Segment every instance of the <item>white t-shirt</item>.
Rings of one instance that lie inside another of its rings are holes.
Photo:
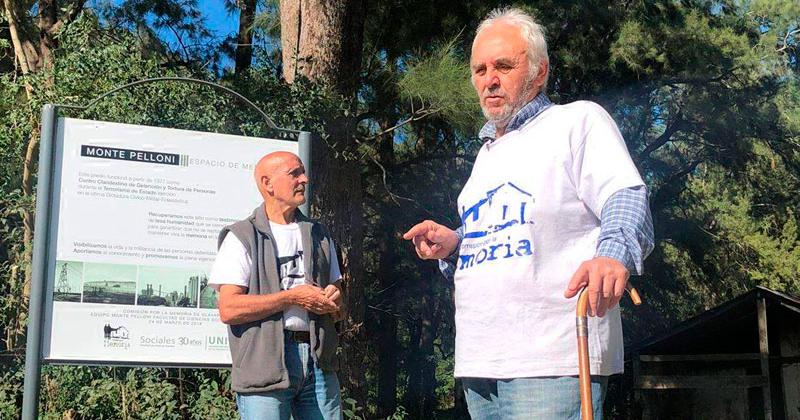
[[[600,214],[606,199],[620,189],[643,185],[615,123],[602,107],[592,102],[580,101],[565,105],[554,105],[525,125],[482,147],[477,157],[471,175],[457,200],[465,234],[455,274],[456,333],[455,376],[505,378],[574,375],[578,374],[575,323],[576,298],[565,300],[563,293],[580,263],[594,257],[600,229]],[[620,315],[618,306],[601,318],[589,318],[590,365],[592,374],[608,375],[623,371],[623,348]]]
[[[268,222],[277,246],[281,284],[281,290],[287,290],[306,283],[303,260],[303,254],[301,234],[298,223],[292,223],[284,225]],[[225,238],[218,252],[210,274],[209,285],[217,290],[224,284],[229,284],[248,287],[251,272],[252,260],[245,247],[237,237],[229,234]],[[284,328],[293,331],[309,331],[308,312],[298,305],[292,305],[283,312]],[[332,283],[341,278],[340,270],[335,252],[333,241],[331,241],[330,279]]]

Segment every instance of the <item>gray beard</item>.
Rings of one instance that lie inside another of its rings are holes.
[[[494,115],[490,114],[488,110],[482,107],[483,114],[487,121],[492,123],[498,128],[505,128],[513,117],[519,110],[517,106],[512,106],[508,105],[501,113]]]
[[[511,104],[507,104],[499,114],[491,115],[486,107],[481,107],[484,117],[495,126],[496,129],[501,129],[503,132],[512,119],[529,101],[528,97],[532,89],[531,82],[526,80],[522,91],[519,97],[518,103]]]

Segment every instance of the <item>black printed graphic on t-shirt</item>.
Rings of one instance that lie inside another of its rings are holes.
[[[303,271],[303,253],[301,249],[296,255],[283,257],[279,257],[279,260],[281,279],[285,289],[289,289],[297,280],[295,279],[302,279],[305,277]]]

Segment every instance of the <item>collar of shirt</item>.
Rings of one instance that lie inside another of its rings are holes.
[[[536,97],[520,109],[512,118],[506,128],[506,133],[513,131],[517,129],[540,114],[543,111],[552,105],[552,103],[545,93],[539,93]],[[494,123],[490,121],[485,124],[479,132],[479,136],[483,142],[496,140],[496,128]]]

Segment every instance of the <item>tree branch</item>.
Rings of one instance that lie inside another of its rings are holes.
[[[394,126],[381,131],[371,136],[364,138],[364,140],[373,140],[384,135],[388,134],[409,123],[420,120],[428,116],[438,113],[440,111],[437,109],[432,109],[428,110],[422,109],[414,112],[411,116],[404,120],[398,123]]]
[[[58,7],[57,0],[38,0],[39,16],[39,58],[36,69],[49,68],[53,65],[53,51],[57,46],[57,41],[55,38],[53,28],[57,22],[58,18]],[[53,81],[51,77],[48,77],[48,85],[52,85]]]
[[[682,118],[681,111],[678,112],[672,123],[668,125],[663,133],[654,141],[646,146],[644,150],[638,156],[640,162],[649,157],[651,153],[658,149],[670,141],[671,141],[672,137],[676,132],[680,131],[685,124],[685,120]]]
[[[693,172],[699,164],[705,160],[697,158],[682,169],[674,173],[664,180],[661,187],[654,193],[651,201],[653,209],[660,208],[665,199],[665,194],[674,188],[674,183]]]
[[[457,159],[463,159],[471,163],[474,163],[474,155],[454,153],[452,154],[442,153],[444,154],[423,154],[392,165],[391,171],[386,171],[381,165],[377,165],[384,174],[384,178],[390,172],[394,172],[400,169],[412,166],[421,162],[428,162],[436,160]],[[377,176],[378,172],[374,170],[367,170],[364,174],[365,177]]]
[[[396,194],[391,191],[388,185],[387,178],[387,171],[385,167],[376,159],[371,154],[367,154],[370,158],[380,169],[382,173],[382,180],[384,187],[390,198],[395,204],[400,205],[398,198],[407,201],[413,202],[416,201],[410,198],[401,196]]]
[[[34,70],[34,65],[30,61],[22,40],[19,25],[15,3],[10,0],[4,0],[5,16],[9,26],[9,31],[12,42],[14,48],[16,61],[24,76]]]
[[[190,59],[190,55],[185,44],[184,43],[181,36],[177,30],[170,24],[167,24],[166,27],[175,35],[176,39],[181,47],[185,56],[184,61],[189,61]]]
[[[50,28],[49,33],[54,36],[62,27],[67,25],[71,23],[76,20],[79,14],[83,11],[86,0],[76,0],[72,5],[72,9],[66,15],[61,18]]]
[[[463,159],[468,161],[473,164],[474,162],[475,155],[454,153],[452,154],[430,154],[418,156],[404,161],[395,165],[395,169],[401,169],[405,167],[411,166],[422,161],[428,162],[427,161],[447,159]]]
[[[794,29],[796,30],[788,31],[784,38],[782,47],[777,49],[776,51],[778,52],[782,52],[786,50],[789,46],[789,38],[795,35],[796,34],[800,33],[800,29]]]

